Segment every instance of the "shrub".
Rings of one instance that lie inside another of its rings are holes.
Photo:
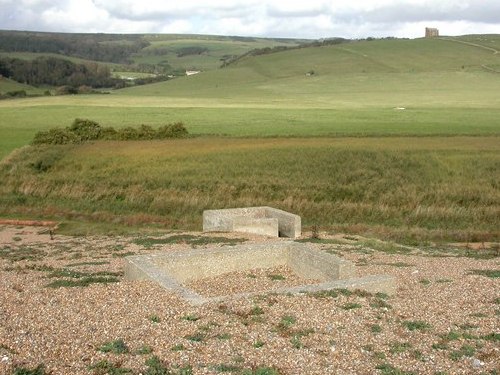
[[[126,128],[119,129],[116,134],[116,138],[114,139],[121,140],[137,140],[139,137],[139,133],[136,128],[130,127],[124,127]]]
[[[72,125],[67,129],[73,133],[80,138],[81,141],[96,140],[100,138],[100,134],[102,129],[100,125],[96,122],[91,120],[85,119],[80,119],[78,118],[73,121]]]
[[[117,139],[117,130],[112,127],[104,127],[103,129],[102,127],[100,134],[100,138],[103,140],[113,140]]]
[[[65,85],[63,86],[57,87],[55,91],[55,95],[66,95],[77,94],[78,92],[78,90],[74,87]]]
[[[182,138],[187,136],[188,135],[188,131],[187,130],[182,122],[175,122],[177,123],[161,126],[157,131],[157,138],[161,139],[168,138]]]
[[[5,94],[6,96],[16,98],[23,98],[27,96],[27,94],[25,90],[16,90],[14,91],[10,91]]]
[[[48,144],[57,145],[66,144],[79,143],[80,141],[79,137],[66,129],[54,128],[47,131],[40,131],[36,133],[34,138],[32,142],[33,145]]]
[[[138,139],[145,140],[155,139],[157,133],[156,132],[151,126],[142,124],[138,130]]]

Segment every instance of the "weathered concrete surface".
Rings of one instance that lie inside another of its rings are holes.
[[[380,292],[391,294],[395,293],[395,279],[390,276],[379,275],[360,278],[356,278],[354,265],[348,261],[314,248],[307,244],[292,242],[279,242],[271,244],[245,245],[219,248],[197,249],[126,257],[125,280],[154,280],[166,289],[177,293],[191,303],[196,304],[221,300],[230,297],[252,295],[248,293],[227,296],[205,298],[182,285],[198,279],[216,276],[231,272],[248,270],[258,268],[272,268],[282,265],[288,265],[299,277],[319,279],[322,283],[281,289],[277,292],[290,293],[312,292],[337,288],[362,289],[371,292]]]
[[[279,237],[279,226],[278,219],[274,218],[256,218],[240,216],[233,219],[233,224],[232,231],[237,232],[248,233],[267,236],[272,237]]]
[[[265,206],[259,207],[239,208],[215,210],[207,210],[203,212],[203,231],[216,231],[225,232],[240,231],[249,233],[295,238],[301,236],[301,220],[300,216],[289,213],[285,211]],[[275,235],[274,222],[268,219],[275,219],[278,223],[278,234]]]

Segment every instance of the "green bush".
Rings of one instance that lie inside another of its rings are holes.
[[[36,133],[34,138],[32,142],[33,145],[47,144],[56,145],[79,143],[80,139],[76,134],[72,132],[67,129],[56,128],[52,128],[47,131],[40,131]]]
[[[177,122],[177,123],[165,125],[160,127],[157,132],[157,138],[161,139],[168,138],[182,138],[187,136],[188,135],[188,131],[187,130],[182,122]]]
[[[114,139],[121,140],[138,140],[139,138],[139,134],[138,130],[132,127],[126,127],[118,130],[116,134],[116,138]]]
[[[183,123],[179,122],[162,126],[157,130],[148,125],[142,125],[138,128],[131,127],[127,127],[117,130],[112,127],[101,127],[101,125],[93,120],[76,118],[68,128],[53,128],[46,131],[41,131],[36,134],[32,142],[33,145],[48,144],[66,144],[77,143],[94,140],[146,140],[172,138],[182,138],[187,136],[188,132]]]
[[[145,140],[150,140],[156,138],[157,133],[151,126],[142,124],[137,131],[138,135],[138,139]]]
[[[100,135],[100,139],[105,140],[113,140],[117,139],[117,130],[112,127],[105,127],[101,129]]]
[[[86,119],[82,119],[76,118],[72,124],[67,130],[73,133],[80,138],[81,141],[94,140],[100,139],[101,130],[102,130],[101,126],[97,122],[90,120]]]

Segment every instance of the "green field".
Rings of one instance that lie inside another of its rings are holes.
[[[495,72],[500,60],[498,36],[467,36],[459,38],[363,41],[330,46],[304,48],[242,59],[230,66],[164,82],[114,91],[108,95],[85,95],[0,101],[0,157],[5,157],[13,150],[29,143],[38,130],[68,126],[76,117],[96,120],[103,126],[123,127],[144,124],[157,126],[182,120],[194,139],[160,142],[99,143],[78,146],[27,148],[4,159],[0,177],[5,182],[2,186],[0,215],[123,222],[130,225],[157,222],[175,228],[199,228],[202,209],[267,204],[302,214],[305,225],[319,224],[325,227],[402,239],[498,240],[500,224],[500,122],[500,74]],[[41,173],[36,167],[45,163],[50,166]],[[158,39],[158,46],[174,42]]]

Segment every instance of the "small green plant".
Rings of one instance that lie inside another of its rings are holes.
[[[69,287],[86,287],[92,284],[102,284],[115,283],[120,281],[116,278],[112,277],[86,277],[76,280],[66,280],[62,279],[60,280],[56,280],[46,285],[46,287],[52,288]]]
[[[197,332],[197,333],[191,335],[187,335],[184,337],[190,341],[195,342],[202,342],[205,338],[205,334],[204,334],[201,332]]]
[[[231,334],[225,333],[223,333],[216,336],[216,337],[221,340],[227,340],[231,338],[232,337]]]
[[[187,314],[189,315],[185,315],[180,318],[183,320],[194,322],[198,321],[200,318],[197,316],[193,314]]]
[[[119,375],[132,373],[131,369],[121,367],[119,364],[115,364],[107,360],[102,360],[88,367],[92,370],[95,375]]]
[[[484,318],[488,316],[486,313],[478,312],[474,313],[469,314],[469,316],[480,318]]]
[[[264,314],[264,310],[259,306],[255,306],[250,310],[249,315],[260,315]]]
[[[445,350],[449,348],[449,345],[444,341],[440,341],[440,342],[432,344],[432,348],[436,350]]]
[[[460,332],[454,331],[453,330],[449,332],[440,336],[443,340],[447,341],[451,341],[458,340],[462,337],[462,334]]]
[[[470,271],[469,274],[483,276],[491,278],[500,278],[500,270],[480,270],[476,269]]]
[[[371,325],[370,329],[372,330],[370,331],[374,333],[378,333],[382,332],[382,327],[378,324],[374,324],[372,325]]]
[[[286,280],[285,279],[285,277],[283,275],[279,274],[269,274],[268,277],[269,278],[274,281]]]
[[[142,355],[151,354],[153,351],[152,347],[151,347],[147,345],[144,345],[137,349],[136,354]]]
[[[360,308],[362,307],[362,305],[358,303],[347,303],[342,306],[342,309],[346,310],[350,310]]]
[[[171,347],[172,352],[173,351],[180,351],[185,350],[185,348],[183,344],[177,344]]]
[[[473,347],[469,345],[464,345],[459,349],[461,350],[456,350],[452,351],[449,355],[450,357],[453,361],[457,361],[463,357],[471,357],[475,355],[476,349]]]
[[[280,375],[280,373],[277,369],[269,367],[257,367],[259,368],[251,369],[245,369],[240,373],[243,375]]]
[[[426,286],[431,284],[431,281],[427,279],[422,279],[421,278],[420,283]]]
[[[259,340],[258,340],[254,342],[253,345],[254,348],[260,348],[264,346],[266,344],[263,341]]]
[[[401,353],[406,351],[411,348],[411,344],[407,342],[394,342],[390,344],[390,346],[389,350],[391,354]]]
[[[383,299],[379,298],[375,298],[370,302],[370,306],[374,308],[386,309],[387,310],[392,309],[392,306]]]
[[[158,315],[154,314],[150,316],[149,315],[149,320],[154,323],[160,323],[161,321],[160,317]]]
[[[145,361],[145,365],[147,366],[145,373],[145,375],[169,375],[170,372],[168,368],[162,362],[157,356],[153,356],[151,357]]]
[[[224,364],[218,364],[220,365],[214,366],[214,369],[215,371],[220,373],[225,372],[235,372],[241,370],[241,368],[240,366]]]
[[[437,278],[436,283],[449,283],[453,281],[450,279],[438,279]]]
[[[286,315],[284,316],[283,316],[279,324],[280,324],[280,326],[288,328],[289,327],[296,323],[296,319],[294,316]]]
[[[481,339],[488,340],[486,341],[499,342],[500,340],[500,333],[498,333],[492,332],[492,333],[485,335],[481,336]]]
[[[15,375],[44,375],[46,374],[45,370],[45,366],[43,364],[39,364],[38,366],[32,369],[27,368],[23,367],[16,367],[13,372],[12,374]]]
[[[300,349],[304,347],[303,343],[301,341],[301,336],[299,335],[294,335],[291,339],[291,343],[294,348],[296,349]]]
[[[407,372],[399,369],[387,363],[383,363],[385,364],[380,364],[375,367],[378,371],[379,370],[382,375],[412,375],[416,374],[412,372]]]
[[[432,326],[428,323],[424,321],[405,321],[401,323],[409,330],[412,331],[418,330],[423,331],[432,328]]]
[[[113,341],[105,343],[104,344],[100,346],[98,350],[105,353],[110,352],[116,354],[124,354],[129,352],[129,350],[123,339],[118,339]]]

